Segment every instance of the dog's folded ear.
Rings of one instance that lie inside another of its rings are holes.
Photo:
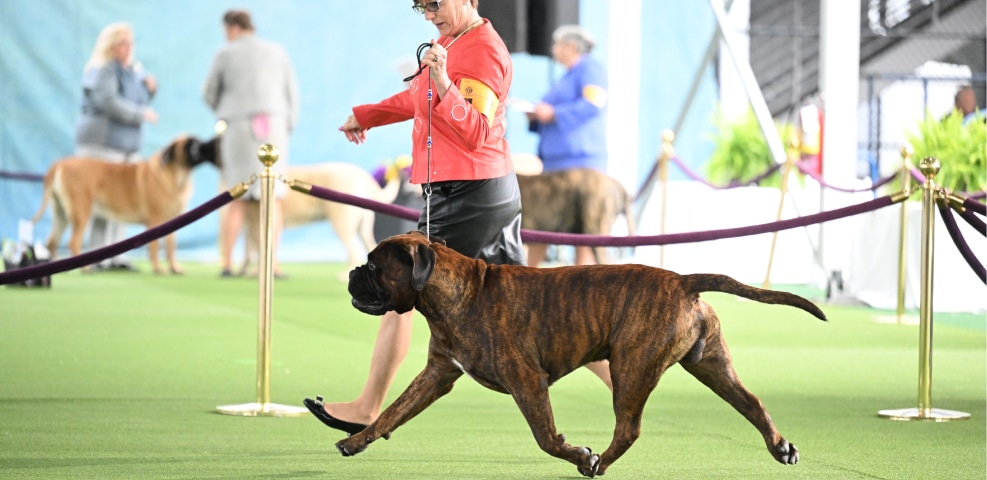
[[[166,165],[171,163],[175,157],[176,151],[176,146],[177,142],[171,142],[162,153],[160,158],[163,165]]]
[[[433,271],[435,260],[435,252],[426,244],[417,244],[413,255],[412,284],[415,291],[421,291],[428,281]]]

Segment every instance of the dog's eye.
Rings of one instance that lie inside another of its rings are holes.
[[[367,263],[367,266],[370,271],[375,271],[376,267],[375,263],[371,261]]]

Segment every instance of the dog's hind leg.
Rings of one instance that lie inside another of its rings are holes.
[[[645,406],[650,394],[655,388],[661,376],[670,365],[668,359],[673,356],[667,351],[660,351],[652,344],[634,342],[633,347],[624,341],[625,346],[613,345],[611,351],[610,365],[613,382],[613,406],[615,414],[615,427],[612,442],[600,456],[600,465],[597,473],[603,475],[608,468],[627,451],[640,436],[640,428]]]
[[[67,215],[65,210],[58,198],[54,198],[52,202],[52,227],[46,242],[46,246],[50,253],[52,259],[56,258],[58,248],[65,230],[68,226]]]
[[[165,242],[167,263],[168,262],[171,273],[180,275],[184,273],[176,258],[177,239],[177,235],[173,232],[166,237]]]
[[[732,366],[732,362],[728,347],[722,337],[715,313],[705,302],[700,302],[701,314],[706,317],[707,331],[706,341],[700,361],[693,364],[682,364],[683,368],[741,413],[761,434],[769,451],[778,462],[785,464],[796,464],[799,459],[798,449],[781,436],[775,427],[771,418],[758,398],[744,387]]]
[[[330,217],[333,228],[346,250],[347,264],[347,269],[338,275],[339,280],[345,282],[349,281],[349,271],[362,263],[360,259],[364,258],[356,241],[358,234],[365,244],[366,240],[361,225],[366,222],[365,215],[369,214],[372,219],[373,211],[365,210],[352,206],[344,205],[339,210],[337,215]],[[371,251],[375,245],[371,243],[366,252]],[[372,239],[372,220],[370,234]]]
[[[70,205],[63,204],[66,210],[67,220],[71,223],[72,229],[68,245],[71,256],[77,256],[81,254],[84,235],[87,229],[87,226],[92,215],[92,198],[78,198]]]
[[[375,215],[373,211],[367,210],[362,211],[360,224],[358,228],[359,236],[367,252],[373,251],[377,244],[374,234]]]

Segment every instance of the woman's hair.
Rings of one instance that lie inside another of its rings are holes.
[[[248,31],[253,31],[254,27],[251,20],[250,13],[246,10],[241,10],[233,9],[227,11],[223,16],[223,23],[227,26],[237,26],[243,30]]]
[[[91,55],[84,67],[84,71],[88,71],[94,68],[100,68],[112,59],[112,50],[125,36],[130,35],[132,38],[133,32],[132,27],[127,22],[115,22],[104,27],[98,36]],[[132,60],[132,54],[129,60]]]
[[[553,33],[552,37],[554,42],[562,42],[574,44],[580,53],[590,53],[595,45],[595,41],[590,33],[578,25],[564,25],[557,28]]]

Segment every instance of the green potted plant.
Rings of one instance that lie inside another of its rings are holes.
[[[917,123],[917,132],[907,132],[906,137],[913,149],[913,162],[915,167],[923,157],[935,157],[940,161],[941,169],[934,179],[937,185],[956,192],[979,192],[987,189],[987,125],[980,115],[963,126],[963,115],[958,111],[954,111],[945,117],[938,119],[927,113],[924,119]]]
[[[723,185],[733,182],[743,182],[751,180],[769,170],[776,162],[768,146],[756,117],[752,109],[748,109],[746,116],[737,121],[729,122],[722,114],[718,114],[715,120],[717,134],[710,139],[715,145],[715,149],[710,158],[704,165],[708,180],[715,185]],[[784,145],[789,145],[796,132],[793,126],[786,124],[776,125]],[[779,187],[781,183],[780,171],[761,181],[758,185],[768,187]],[[799,173],[796,169],[793,173]]]

